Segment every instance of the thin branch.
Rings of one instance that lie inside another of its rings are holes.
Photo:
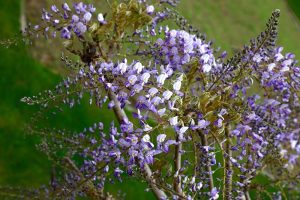
[[[206,170],[208,173],[209,183],[209,187],[211,191],[214,187],[214,183],[213,179],[212,170],[210,163],[210,159],[208,159],[206,165]],[[199,133],[198,131],[200,137],[202,146],[208,146],[208,143],[206,135],[199,131]]]
[[[231,144],[231,140],[229,134],[229,129],[227,126],[225,129],[225,135],[226,139],[225,144],[225,151],[226,155],[225,162],[224,174],[223,189],[223,199],[226,200],[230,200],[232,197],[232,173],[233,173],[231,160],[230,159],[232,156]]]
[[[174,158],[175,171],[177,175],[178,176],[174,177],[173,185],[174,189],[177,193],[182,194],[181,181],[181,177],[179,173],[181,168],[181,160],[182,144],[179,140],[179,136],[176,132],[176,140],[178,143],[179,144],[175,146],[175,160]]]
[[[20,30],[23,32],[25,32],[26,26],[26,16],[25,9],[26,11],[25,4],[24,0],[21,0],[21,4],[20,9],[21,9],[20,14]]]
[[[155,179],[153,179],[152,174],[151,168],[146,164],[144,164],[144,168],[143,170],[145,177],[147,181],[151,187],[153,192],[155,195],[157,199],[167,199],[167,195],[161,190],[157,187]],[[124,111],[120,106],[120,104],[115,94],[109,89],[107,89],[108,96],[110,100],[114,101],[115,106],[113,108],[115,115],[120,124],[126,119],[128,119],[125,112]]]
[[[248,189],[245,193],[245,199],[247,200],[251,200],[251,199]]]
[[[89,198],[94,199],[107,199],[105,198],[101,198],[102,195],[98,193],[98,192],[94,185],[89,179],[85,179],[84,175],[81,172],[77,167],[73,161],[68,157],[65,157],[64,160],[73,171],[83,180],[85,180],[79,185],[83,185],[87,187],[87,191],[86,193]]]

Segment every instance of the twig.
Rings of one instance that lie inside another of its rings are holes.
[[[229,129],[227,126],[225,129],[225,135],[226,139],[225,146],[225,151],[226,155],[225,162],[224,174],[223,191],[223,199],[226,200],[230,200],[232,195],[232,172],[233,174],[232,168],[232,164],[230,158],[232,157],[231,142],[229,134]]]
[[[182,144],[179,140],[179,136],[176,132],[176,140],[178,143],[179,144],[175,146],[175,160],[174,158],[175,171],[177,175],[177,177],[174,177],[173,185],[174,189],[177,193],[182,194],[181,181],[181,177],[179,173],[181,168],[181,156],[182,148]]]
[[[155,179],[153,179],[152,174],[152,172],[150,168],[147,164],[144,164],[144,168],[143,170],[145,177],[147,181],[151,187],[153,192],[155,195],[157,199],[167,199],[167,195],[161,190],[157,187]],[[115,115],[120,124],[125,120],[128,119],[125,112],[124,111],[120,106],[120,104],[115,94],[108,88],[107,90],[108,96],[110,100],[114,101],[115,106],[113,108]]]
[[[209,183],[209,187],[211,191],[214,187],[214,183],[213,179],[212,170],[210,163],[210,159],[209,158],[206,164],[206,170],[208,173]],[[206,135],[199,131],[199,133],[198,131],[200,137],[202,146],[208,146],[208,142],[206,136]]]
[[[245,196],[246,200],[251,200],[251,198],[248,190],[244,192],[245,194]]]
[[[78,186],[83,185],[87,187],[87,192],[86,192],[89,198],[90,197],[92,199],[104,199],[106,198],[101,198],[101,194],[99,194],[93,183],[88,179],[85,179],[84,175],[82,174],[75,164],[69,157],[65,157],[64,160],[69,166],[80,178],[84,180],[84,181]]]

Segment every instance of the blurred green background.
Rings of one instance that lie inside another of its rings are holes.
[[[37,45],[37,49],[41,50],[42,54],[33,49],[29,51],[27,46],[18,46],[7,48],[0,46],[0,185],[25,186],[31,187],[49,183],[51,164],[45,155],[36,150],[35,146],[40,139],[36,136],[25,136],[24,127],[35,109],[20,102],[22,96],[30,96],[46,89],[53,88],[61,79],[59,62],[55,61],[60,54],[48,52],[59,50],[51,47],[49,42],[48,46]],[[186,17],[193,26],[200,29],[209,39],[214,41],[215,47],[219,46],[230,53],[239,48],[262,31],[268,18],[273,10],[277,8],[281,9],[280,29],[278,45],[285,47],[285,52],[292,52],[300,57],[300,0],[189,0],[182,0],[178,7],[181,14]],[[80,130],[84,127],[90,126],[94,122],[101,120],[110,121],[105,111],[99,111],[85,104],[80,107],[67,111],[64,115],[50,121],[48,125],[57,125],[59,121],[63,121],[65,127],[74,130]],[[0,40],[13,37],[20,29],[20,0],[0,0]],[[126,192],[126,199],[133,199],[137,196],[141,199],[154,199],[151,194],[143,196],[146,185],[140,185],[134,180],[129,179],[129,183],[111,186],[116,193],[119,188]],[[39,16],[41,11],[36,9],[38,2],[42,7],[58,1],[28,0],[29,4],[33,4],[32,10],[26,10],[33,15]]]

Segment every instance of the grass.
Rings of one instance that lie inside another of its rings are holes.
[[[0,117],[0,185],[8,185],[37,186],[48,183],[51,165],[45,156],[36,150],[35,145],[38,142],[39,138],[31,136],[25,136],[24,127],[30,116],[37,109],[21,104],[20,99],[24,96],[29,96],[54,86],[62,78],[53,73],[33,59],[22,45],[8,49],[0,47]],[[275,8],[281,9],[282,16],[280,25],[279,44],[285,47],[285,51],[290,51],[296,53],[300,57],[300,42],[299,37],[300,33],[299,22],[292,13],[286,2],[282,0],[233,0],[229,1],[219,0],[182,0],[179,9],[184,16],[188,18],[195,27],[199,27],[202,32],[206,33],[209,39],[214,39],[216,45],[227,51],[232,52],[232,48],[239,48],[251,38],[255,36],[264,29],[264,25],[271,13]],[[110,121],[106,110],[96,112],[94,108],[85,104],[83,106],[66,112],[66,114],[50,121],[49,125],[55,125],[62,120],[65,126],[73,130],[79,130],[89,125],[98,120]],[[0,1],[0,39],[11,37],[18,32],[19,26],[19,0],[11,0],[9,1]],[[137,195],[141,199],[153,199],[153,195],[143,195],[146,186],[138,184],[138,180],[126,180],[127,184],[119,183],[109,188],[115,192],[120,189],[127,193],[126,199],[136,199]],[[288,1],[293,9],[299,14],[300,6],[296,6],[298,1]]]
[[[213,40],[216,46],[231,53],[232,50],[241,48],[244,44],[249,42],[249,39],[255,37],[264,30],[265,25],[273,10],[277,9],[281,10],[278,45],[285,47],[285,52],[293,52],[300,57],[300,29],[299,20],[294,15],[285,0],[229,0],[213,0],[215,1],[207,0],[183,0],[179,6],[181,13],[190,21],[193,26],[198,28],[207,35],[208,39]],[[292,0],[295,2],[300,2],[296,0]]]
[[[290,8],[291,8],[291,9],[300,20],[300,1],[296,0],[287,0],[288,3]]]

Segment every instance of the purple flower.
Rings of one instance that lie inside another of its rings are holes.
[[[148,90],[148,94],[152,97],[156,94],[157,94],[158,90],[159,89],[152,87],[154,88],[152,88]]]
[[[71,10],[67,3],[64,3],[62,6],[62,8],[66,11],[71,11]]]
[[[214,123],[215,126],[219,128],[221,128],[223,124],[223,120],[221,119],[217,119]]]
[[[198,123],[198,128],[201,129],[205,129],[210,123],[210,122],[203,119],[201,120],[199,120]]]
[[[114,101],[110,101],[108,104],[108,108],[111,109],[115,106],[115,102]]]
[[[83,13],[85,13],[87,8],[87,5],[82,2],[78,2],[80,3],[75,3],[74,6],[74,8],[78,14]]]
[[[210,195],[210,200],[215,200],[219,198],[219,193],[218,195],[219,192],[217,188],[215,187],[211,190]]]
[[[126,72],[128,66],[127,65],[127,59],[126,61],[119,64],[118,67],[120,73],[123,74]]]
[[[156,96],[151,100],[151,103],[154,105],[159,105],[161,102],[162,101],[160,97]]]
[[[174,140],[170,140],[166,141],[163,145],[163,151],[167,153],[168,151],[169,153],[169,146],[172,145],[176,144],[178,143]]]
[[[144,145],[144,148],[148,150],[149,149],[153,148],[154,146],[154,144],[150,141],[150,137],[149,134],[147,134],[142,137],[142,142],[147,145]]]
[[[207,73],[211,71],[212,67],[212,66],[208,64],[204,64],[202,67],[204,73]]]
[[[137,76],[135,75],[130,75],[128,78],[128,82],[132,85],[134,85],[137,80]]]
[[[52,11],[56,13],[59,12],[58,8],[54,5],[52,5],[51,8]]]
[[[118,166],[114,171],[114,176],[118,178],[120,178],[121,174],[125,171],[121,170]]]
[[[165,100],[169,100],[171,97],[173,93],[174,92],[172,92],[168,90],[164,92],[163,93],[163,99]]]
[[[133,96],[135,94],[139,93],[143,90],[143,86],[140,84],[135,84],[132,89],[132,93],[131,96]]]
[[[166,134],[159,134],[157,137],[157,142],[160,143],[164,142],[166,137]]]
[[[179,91],[181,87],[181,81],[178,80],[174,83],[173,88],[175,91]]]
[[[78,22],[75,27],[75,28],[74,32],[78,35],[81,35],[87,31],[87,26],[82,23],[83,22]]]
[[[159,85],[163,85],[167,77],[167,74],[165,73],[160,74],[157,78],[157,82]]]
[[[152,14],[154,11],[154,6],[152,5],[148,6],[147,5],[146,11],[148,14]]]
[[[101,24],[105,24],[105,20],[102,13],[99,13],[97,17],[97,19]]]
[[[65,27],[64,27],[61,32],[61,37],[65,39],[71,39],[71,32]]]
[[[171,126],[176,126],[178,123],[178,116],[176,116],[169,119],[169,121]]]
[[[72,15],[72,22],[75,23],[79,22],[80,19],[79,18],[77,15]]]
[[[146,72],[145,73],[144,72],[140,78],[143,83],[147,83],[150,77],[150,73]]]
[[[83,17],[86,22],[89,22],[91,19],[92,18],[92,14],[90,12],[86,12]]]
[[[125,122],[120,125],[120,127],[122,132],[127,133],[132,133],[133,131],[133,124],[131,122],[127,121]]]
[[[133,69],[137,71],[135,72],[139,73],[137,74],[141,73],[144,67],[140,62],[138,62],[134,64]]]
[[[180,128],[178,132],[179,135],[181,135],[185,133],[188,129],[189,127],[184,126]]]
[[[159,109],[157,112],[159,116],[163,116],[165,114],[166,108],[161,108],[163,109]]]

